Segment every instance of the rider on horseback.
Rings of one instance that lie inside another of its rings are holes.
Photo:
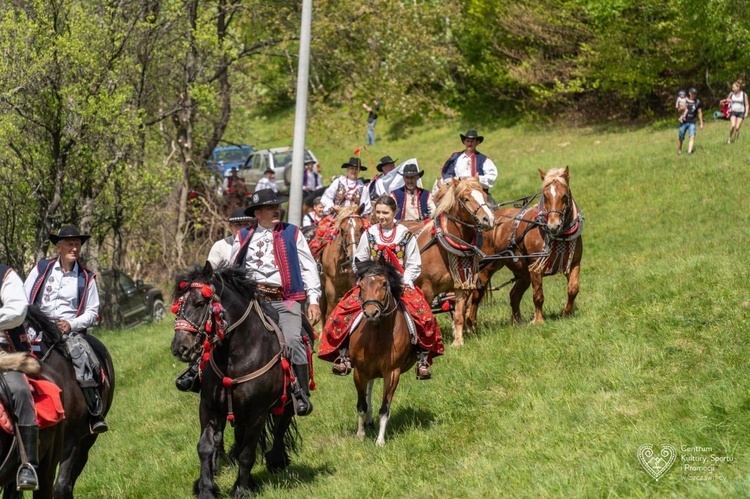
[[[82,390],[88,406],[90,417],[90,429],[92,433],[102,433],[108,431],[108,426],[103,416],[103,408],[99,387],[102,370],[99,360],[84,337],[87,329],[98,322],[99,296],[94,273],[83,266],[78,260],[81,247],[91,236],[79,233],[77,227],[71,225],[61,227],[57,234],[51,234],[49,238],[59,254],[58,258],[38,261],[25,281],[24,286],[29,302],[37,304],[46,315],[56,322],[63,336],[66,348],[70,355],[75,371],[77,380]]]
[[[431,379],[430,365],[433,357],[443,354],[444,350],[439,327],[430,307],[421,291],[414,284],[421,271],[421,259],[417,243],[411,232],[402,225],[394,224],[394,219],[397,208],[395,199],[388,196],[381,196],[376,202],[375,213],[379,223],[369,228],[363,234],[355,254],[355,263],[371,260],[381,260],[389,262],[401,272],[404,287],[401,302],[416,326],[418,360],[416,371],[418,379]],[[348,375],[351,370],[351,365],[348,355],[348,337],[357,325],[362,306],[359,295],[359,287],[355,286],[337,305],[324,327],[318,356],[323,360],[334,361],[333,372],[340,375]]]
[[[391,191],[391,196],[395,199],[397,204],[396,221],[424,220],[430,218],[435,212],[436,206],[429,191],[418,186],[418,180],[425,174],[424,170],[420,171],[418,166],[412,163],[408,163],[403,167],[403,171],[399,173],[403,176],[404,182],[404,186]]]
[[[466,134],[460,134],[461,141],[465,147],[465,150],[452,153],[442,168],[441,175],[442,179],[459,178],[478,176],[479,181],[488,197],[488,201],[493,205],[495,204],[494,200],[490,197],[489,192],[497,178],[498,172],[497,168],[493,161],[485,155],[477,151],[477,146],[483,142],[484,137],[477,134],[477,130],[468,130]]]
[[[38,465],[38,424],[34,404],[28,382],[20,371],[6,371],[2,373],[5,386],[10,393],[2,393],[2,397],[11,403],[22,445],[26,455],[26,462],[22,462],[17,473],[17,489],[21,491],[38,489],[38,480],[35,470]],[[14,270],[4,264],[0,264],[0,277],[2,281],[0,289],[0,348],[1,352],[30,351],[27,335],[23,325],[28,305],[21,280]]]

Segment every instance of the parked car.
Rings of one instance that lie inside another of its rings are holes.
[[[289,193],[289,188],[291,180],[292,147],[281,147],[279,148],[265,149],[254,151],[248,158],[238,173],[244,180],[246,185],[250,192],[254,192],[256,185],[268,166],[275,171],[275,179],[280,193],[285,195]],[[318,172],[320,169],[320,165],[312,152],[306,148],[304,162],[311,160],[316,162],[314,167]]]
[[[121,294],[119,305],[122,315],[122,323],[113,326],[132,327],[146,322],[163,320],[166,316],[167,312],[162,291],[150,284],[146,284],[139,280],[134,281],[131,277],[120,271],[118,284]],[[100,295],[100,302],[106,303],[108,294],[114,293],[112,272],[108,269],[104,269],[98,274],[97,279]]]
[[[233,167],[239,170],[245,162],[250,154],[255,150],[251,145],[231,145],[229,146],[221,146],[214,149],[211,158],[208,162],[209,166],[217,173],[223,177],[228,175]]]

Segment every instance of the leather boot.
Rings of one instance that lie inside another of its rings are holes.
[[[309,385],[309,368],[308,364],[302,364],[293,366],[296,377],[296,383],[292,385],[292,397],[296,415],[301,416],[307,416],[312,412],[313,406],[310,400]]]
[[[201,384],[199,374],[199,366],[197,362],[190,364],[177,378],[175,382],[177,389],[184,392],[193,391],[191,392],[200,393]]]
[[[416,376],[418,380],[427,380],[431,379],[431,371],[429,365],[428,356],[428,352],[424,350],[420,350],[418,353],[418,359],[416,369]]]
[[[108,426],[102,414],[103,410],[101,398],[96,387],[88,387],[82,389],[87,403],[90,416],[89,422],[90,426],[90,430],[92,434],[98,434],[108,431]]]
[[[16,478],[17,488],[18,491],[33,491],[38,490],[38,478],[36,473],[36,469],[38,465],[38,426],[19,426],[19,435],[25,451],[28,463],[22,463],[18,470]]]
[[[348,355],[348,348],[340,348],[339,351],[340,355],[334,362],[332,369],[332,373],[338,375],[342,376],[346,376],[351,373],[352,369],[350,359]]]

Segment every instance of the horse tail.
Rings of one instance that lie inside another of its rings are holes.
[[[37,304],[33,304],[28,307],[26,318],[27,323],[34,329],[39,332],[43,332],[43,338],[51,343],[48,344],[58,343],[62,341],[62,334],[56,323],[49,318],[40,308]]]

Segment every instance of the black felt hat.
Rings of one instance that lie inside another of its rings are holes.
[[[357,168],[361,171],[367,170],[367,167],[363,166],[359,157],[351,157],[347,163],[342,164],[342,168],[356,167]]]
[[[245,208],[235,208],[231,213],[229,219],[228,217],[228,222],[237,224],[244,223],[248,223],[253,221],[253,217],[247,216],[245,213]]]
[[[57,234],[50,234],[49,239],[55,246],[60,240],[66,239],[80,239],[82,245],[84,243],[92,236],[85,234],[81,234],[76,226],[72,225],[67,225],[60,228]]]
[[[391,158],[391,157],[387,155],[383,157],[382,157],[379,162],[376,166],[377,171],[381,172],[381,174],[383,170],[383,166],[388,164],[392,164],[395,166],[396,161],[398,161]]]
[[[244,214],[248,216],[253,217],[256,209],[263,206],[280,204],[286,202],[289,198],[285,196],[280,196],[272,189],[261,189],[252,194],[252,204],[244,209]]]
[[[403,169],[398,173],[405,177],[411,177],[416,176],[420,178],[425,174],[424,170],[420,171],[417,165],[413,163],[409,163],[404,165]]]
[[[477,131],[473,129],[471,129],[466,132],[466,134],[460,134],[461,139],[462,143],[467,138],[471,139],[475,139],[479,142],[477,143],[482,143],[484,139],[484,137],[479,135]]]

